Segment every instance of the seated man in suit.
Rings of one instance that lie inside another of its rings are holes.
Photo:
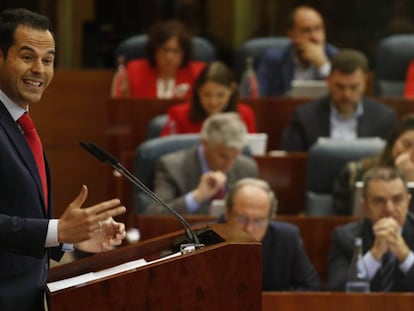
[[[223,199],[227,188],[239,179],[245,177],[255,177],[259,174],[255,160],[240,154],[246,142],[246,127],[237,113],[216,113],[205,120],[200,133],[201,145],[165,155],[158,162],[156,166],[154,185],[154,192],[172,208],[183,214],[209,214],[209,209],[214,199]],[[148,214],[158,214],[167,212],[161,207],[152,203],[147,210]]]
[[[315,101],[301,105],[294,110],[290,124],[284,131],[282,136],[281,149],[288,151],[307,151],[316,142],[319,137],[328,137],[340,140],[350,140],[359,137],[380,137],[385,139],[398,120],[394,111],[385,105],[368,99],[363,96],[366,84],[366,76],[368,69],[368,60],[361,52],[355,50],[343,49],[332,59],[332,70],[327,79],[329,94]]]
[[[277,201],[275,196],[268,183],[262,180],[253,178],[244,178],[237,182],[226,197],[226,212],[225,217],[228,223],[238,227],[250,234],[255,239],[262,242],[262,247],[263,291],[311,290],[320,290],[320,285],[319,277],[312,264],[305,253],[299,231],[297,227],[291,224],[271,220],[276,211],[277,205]]]
[[[324,80],[329,73],[331,65],[329,59],[338,51],[332,45],[325,43],[325,32],[323,19],[319,13],[314,8],[307,6],[299,6],[289,15],[288,35],[292,42],[289,46],[282,50],[278,49],[271,49],[266,52],[259,64],[257,71],[261,94],[263,96],[273,96],[284,95],[291,89],[291,80]]]
[[[329,286],[330,290],[343,291],[347,280],[347,274],[353,253],[355,237],[361,237],[363,242],[363,258],[370,282],[371,291],[414,291],[414,217],[408,213],[408,208],[411,197],[407,189],[405,177],[395,168],[387,167],[378,167],[370,170],[365,174],[363,180],[364,184],[362,206],[366,216],[361,221],[352,223],[336,228],[333,234],[331,250],[329,255],[328,268]],[[385,259],[389,264],[385,265]]]

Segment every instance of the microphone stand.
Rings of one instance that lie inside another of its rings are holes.
[[[167,203],[160,198],[152,191],[140,180],[120,163],[117,159],[96,145],[92,143],[86,143],[81,140],[80,145],[99,160],[103,162],[108,164],[123,176],[126,178],[141,190],[147,195],[156,203],[166,209],[171,213],[177,218],[184,228],[186,236],[192,243],[181,244],[180,249],[182,253],[188,253],[198,249],[202,248],[206,245],[200,243],[198,237],[192,229],[188,222],[176,211],[170,207]]]

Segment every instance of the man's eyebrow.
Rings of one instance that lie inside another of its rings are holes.
[[[27,45],[24,45],[20,47],[19,50],[20,51],[28,50],[29,51],[35,53],[35,49],[34,49],[31,47]],[[55,49],[51,49],[46,53],[49,54],[55,55]]]

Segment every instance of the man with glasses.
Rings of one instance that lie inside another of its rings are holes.
[[[290,124],[283,134],[281,145],[281,149],[288,151],[307,151],[316,142],[319,137],[329,137],[333,139],[346,141],[361,137],[377,137],[386,138],[391,128],[395,125],[397,118],[393,110],[385,105],[362,97],[365,91],[368,68],[368,61],[364,54],[356,50],[344,49],[334,56],[332,63],[332,69],[327,79],[329,94],[315,101],[301,105],[294,110]]]
[[[259,179],[249,178],[245,178],[238,181],[229,192],[226,198],[226,213],[225,217],[228,223],[240,228],[248,233],[257,240],[262,242],[263,291],[316,290],[320,290],[320,283],[318,275],[304,250],[302,241],[297,227],[290,224],[271,220],[276,211],[277,205],[276,197],[267,182]]]
[[[337,228],[333,234],[331,251],[329,257],[329,289],[340,291],[345,289],[348,269],[352,258],[355,238],[361,236],[363,244],[363,259],[370,282],[371,291],[414,291],[414,217],[407,212],[411,196],[408,191],[405,178],[396,168],[380,167],[369,170],[364,176],[363,198],[361,203],[366,217],[359,222],[354,222]]]

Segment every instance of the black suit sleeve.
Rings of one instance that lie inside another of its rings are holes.
[[[304,250],[302,239],[299,236],[297,239],[296,249],[295,262],[293,270],[293,278],[292,282],[293,286],[293,290],[300,291],[320,291],[320,281],[319,277],[317,273]]]
[[[308,147],[307,147],[305,131],[304,127],[300,119],[299,113],[297,109],[293,113],[290,124],[283,132],[282,136],[280,149],[288,151],[307,151]]]
[[[22,218],[14,216],[8,216],[0,213],[0,248],[5,251],[19,255],[29,256],[38,258],[42,258],[44,255],[46,250],[44,246],[46,238],[48,223],[48,219],[40,219]]]

